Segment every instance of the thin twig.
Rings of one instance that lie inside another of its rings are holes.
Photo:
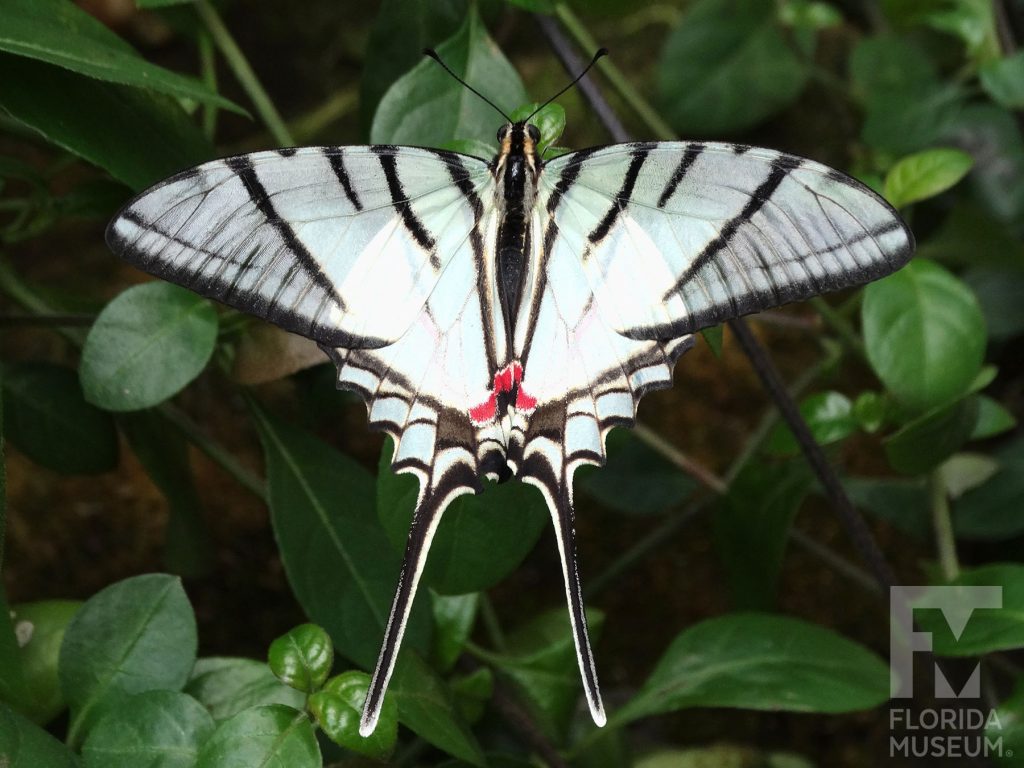
[[[705,487],[717,494],[725,494],[728,489],[727,483],[702,464],[687,455],[644,424],[639,423],[634,426],[634,432],[640,440],[656,450],[660,454],[685,473],[692,477]]]

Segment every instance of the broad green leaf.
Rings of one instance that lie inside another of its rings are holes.
[[[49,363],[17,363],[4,368],[3,383],[6,405],[5,436],[26,455],[40,465],[67,474],[95,474],[115,469],[119,456],[119,444],[113,420],[109,414],[86,402],[78,377],[73,369]]]
[[[820,445],[827,445],[843,440],[858,429],[858,421],[853,410],[853,403],[843,394],[836,392],[823,392],[808,396],[800,403],[800,411],[811,430],[814,437]],[[767,451],[779,455],[795,454],[799,450],[799,445],[792,433],[785,424],[779,423],[773,430],[764,446]]]
[[[1015,115],[1008,110],[992,104],[977,103],[964,108],[944,129],[943,142],[961,147],[975,158],[975,164],[968,181],[975,198],[990,216],[1018,225],[1024,220],[1024,142]],[[966,251],[967,258],[972,259],[975,254],[973,246]],[[1013,250],[1019,252],[1021,246],[1018,237]],[[1007,250],[1007,257],[1014,252]]]
[[[933,469],[955,453],[971,436],[978,418],[978,401],[976,396],[969,396],[943,406],[938,406],[908,423],[884,440],[885,454],[891,466],[899,472],[912,475],[925,473]]]
[[[964,571],[949,585],[956,586],[997,586],[1002,588],[1002,608],[976,608],[971,613],[959,639],[953,635],[946,618],[936,609],[918,609],[913,612],[923,631],[932,632],[933,651],[939,656],[978,656],[997,651],[1014,650],[1024,647],[1024,565],[1013,563],[987,565]]]
[[[1024,534],[1024,516],[1020,512],[1024,507],[1024,453],[1017,449],[1024,441],[1019,439],[994,455],[1001,468],[987,482],[969,491],[954,501],[952,506],[954,525],[958,537],[973,540],[1005,540]]]
[[[484,480],[484,491],[477,495],[468,494],[455,499],[445,512],[433,539],[422,583],[444,594],[461,594],[483,590],[499,582],[515,569],[532,549],[548,522],[549,515],[542,496],[534,487],[518,482],[496,483]],[[387,440],[381,455],[377,483],[377,512],[395,550],[403,550],[411,523],[418,490],[418,481],[409,474],[397,475],[391,471],[392,442]]]
[[[974,287],[970,277],[971,268],[983,268],[1020,270],[1024,262],[1024,244],[1016,236],[1006,222],[997,218],[995,211],[982,207],[979,203],[960,200],[956,202],[936,231],[924,242],[918,245],[915,258],[938,261],[947,266],[966,267],[962,278]],[[972,181],[979,177],[978,169],[987,163],[983,157],[981,164],[976,163]]]
[[[244,110],[212,91],[201,82],[149,63],[106,26],[69,0],[4,0],[4,22],[0,32],[0,50],[52,64],[92,78],[164,93],[214,105],[244,114]]]
[[[932,532],[929,491],[921,479],[872,478],[856,477],[843,480],[843,484],[852,501],[860,508],[887,522],[920,540],[925,541],[932,539]]]
[[[866,288],[862,308],[862,320],[867,356],[875,372],[893,394],[909,407],[921,411],[947,402],[966,392],[981,367],[986,342],[984,319],[975,297],[963,283],[943,268],[933,263],[915,260],[893,275],[871,284]]]
[[[420,62],[391,86],[381,100],[374,117],[370,133],[371,142],[438,146],[452,139],[473,139],[493,143],[497,128],[504,120],[491,107],[449,75],[433,60],[424,56]],[[462,26],[456,34],[438,46],[437,53],[453,71],[494,102],[500,108],[507,110],[527,101],[525,90],[518,74],[488,35],[473,5]]]
[[[541,135],[541,139],[537,146],[542,156],[547,148],[555,143],[561,137],[566,125],[566,118],[564,108],[557,103],[550,103],[541,108],[540,103],[534,102],[517,108],[510,115],[513,121],[524,120],[531,115],[530,123],[538,128]]]
[[[177,103],[171,98],[78,75],[44,63],[0,53],[0,109],[52,143],[94,164],[134,189],[139,190],[181,169],[214,157],[214,149]]]
[[[809,74],[808,69],[786,39],[776,22],[774,4],[755,0],[741,0],[727,4],[714,0],[699,0],[689,7],[665,43],[658,67],[658,89],[666,118],[678,131],[687,135],[733,133],[752,127],[793,102],[801,92]]]
[[[970,55],[978,62],[982,64],[998,56],[1000,47],[995,27],[995,17],[992,3],[987,0],[944,0],[940,2],[929,2],[917,7],[921,10],[916,20],[937,30],[951,34],[961,39]],[[916,4],[906,3],[912,8]]]
[[[397,739],[398,717],[393,697],[385,697],[377,726],[369,737],[360,737],[359,728],[363,703],[367,695],[370,683],[370,676],[360,671],[349,671],[331,678],[321,691],[312,694],[309,698],[309,709],[318,725],[331,740],[350,751],[378,760],[386,760],[394,749]]]
[[[333,647],[329,636],[324,629],[314,624],[308,623],[293,628],[272,642],[268,652],[268,659],[270,668],[277,678],[287,685],[307,693],[317,690],[323,685],[331,671],[334,658]]]
[[[82,749],[83,768],[193,768],[200,748],[214,731],[214,722],[209,713],[192,697],[176,691],[153,690],[124,698],[106,711],[89,733]]]
[[[58,675],[58,664],[61,646],[67,626],[83,603],[78,601],[60,600],[48,600],[14,606],[10,613],[14,631],[19,646],[18,665],[25,684],[25,693],[22,699],[8,701],[25,716],[40,724],[46,724],[59,714],[66,706],[60,687]]]
[[[166,418],[154,410],[148,410],[119,414],[117,422],[136,456],[150,478],[167,500],[169,515],[164,537],[164,561],[169,571],[187,577],[199,577],[208,573],[212,563],[213,552],[212,543],[202,514],[203,504],[195,484],[188,455],[188,444],[176,429],[170,428]]]
[[[1015,416],[1004,406],[996,400],[985,395],[978,395],[979,412],[978,418],[970,438],[972,440],[980,440],[1002,434],[1015,428],[1018,423]]]
[[[922,151],[903,158],[890,169],[885,180],[884,195],[895,208],[902,208],[908,205],[940,194],[958,183],[969,171],[973,164],[971,156],[961,150],[945,148],[937,148]]]
[[[211,356],[216,342],[218,322],[215,310],[208,301],[183,288],[159,280],[128,288],[107,305],[97,318],[86,339],[80,363],[80,374],[86,399],[97,406],[113,411],[132,411],[153,406],[175,395],[202,372]]]
[[[868,101],[878,93],[907,93],[939,81],[936,67],[927,54],[916,41],[892,34],[882,34],[862,38],[851,53],[849,61],[849,74],[855,95],[862,101]]]
[[[616,429],[609,434],[606,441],[608,461],[603,467],[583,467],[577,472],[575,486],[612,509],[628,514],[655,514],[663,512],[685,500],[696,488],[695,481],[642,441],[631,431]]]
[[[422,61],[424,47],[437,47],[458,30],[467,13],[468,3],[464,0],[382,0],[366,44],[360,87],[360,107],[363,127],[368,129],[380,100],[391,85],[400,77]]]
[[[1001,106],[1011,109],[1017,109],[1024,108],[1024,52],[1018,52],[1005,58],[993,60],[981,68],[980,73],[981,84],[989,95]]]
[[[194,614],[179,579],[163,574],[150,574],[122,580],[98,592],[83,605],[67,628],[60,653],[59,672],[62,691],[71,708],[71,722],[68,733],[69,744],[79,744],[104,709],[121,696],[155,689],[180,690],[184,685],[194,664],[197,640]]]
[[[751,613],[736,613],[704,621],[685,630],[672,643],[638,694],[612,716],[609,725],[619,725],[648,715],[695,707],[735,707],[755,710],[836,713],[868,709],[885,703],[889,693],[889,669],[875,653],[825,628],[786,616]]]
[[[496,149],[493,143],[488,143],[474,139],[470,140],[455,139],[443,143],[440,148],[449,150],[489,161],[496,153]]]
[[[756,462],[748,463],[730,486],[726,495],[716,504],[713,521],[715,546],[727,573],[733,604],[743,610],[767,610],[775,608],[779,576],[793,519],[811,484],[811,476],[804,461],[791,461],[781,465]]]
[[[453,596],[444,596],[432,592],[431,597],[435,631],[431,657],[440,669],[449,670],[460,656],[474,626],[479,602],[479,593]]]
[[[322,758],[312,724],[305,713],[280,704],[273,704],[244,710],[231,718],[220,723],[201,749],[195,768],[314,768],[322,768]]]
[[[969,269],[962,274],[962,280],[969,286],[979,302],[984,317],[989,338],[993,341],[1006,341],[1024,333],[1024,301],[1020,301],[1024,293],[1024,257],[1017,266],[1008,267],[990,266],[980,266]]]
[[[302,693],[281,683],[273,674],[265,663],[245,658],[211,657],[198,659],[184,691],[204,705],[216,721],[225,720],[248,708],[271,704],[283,704],[301,710],[305,698]]]
[[[78,762],[74,754],[68,747],[38,726],[0,703],[0,759],[4,768],[78,768]]]

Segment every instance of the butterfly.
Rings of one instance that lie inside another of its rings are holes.
[[[316,341],[338,368],[337,386],[358,393],[366,403],[370,426],[388,433],[395,442],[392,468],[418,477],[419,491],[398,584],[359,726],[364,737],[374,731],[427,555],[442,514],[456,497],[481,490],[481,479],[519,479],[540,489],[552,516],[585,698],[598,726],[606,722],[586,623],[574,542],[572,477],[579,466],[605,462],[605,436],[615,426],[632,426],[643,394],[671,385],[673,364],[693,343],[693,333],[738,316],[875,280],[900,268],[914,253],[913,235],[894,209],[865,185],[825,165],[773,150],[713,142],[636,142],[572,151],[544,162],[538,149],[542,137],[531,116],[498,128],[499,152],[491,160],[439,149],[386,145],[280,149],[215,160],[171,176],[131,200],[108,225],[107,242],[112,250],[139,268]]]

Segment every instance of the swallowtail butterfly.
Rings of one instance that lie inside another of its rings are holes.
[[[641,396],[671,384],[673,365],[700,329],[752,312],[874,280],[902,267],[913,253],[913,235],[891,206],[864,185],[829,167],[785,153],[733,144],[704,142],[639,142],[584,149],[543,161],[537,149],[541,134],[529,119],[503,124],[498,132],[499,152],[492,160],[436,149],[390,145],[280,149],[226,158],[188,169],[152,187],[127,204],[107,228],[111,249],[139,268],[317,341],[338,368],[337,386],[357,392],[366,402],[370,425],[395,439],[393,469],[417,476],[420,490],[394,601],[361,721],[361,734],[373,732],[432,538],[446,507],[459,495],[479,491],[482,478],[517,478],[540,489],[554,523],[583,688],[595,723],[606,722],[588,636],[574,545],[572,480],[578,466],[605,462],[605,437],[614,426],[632,426]]]

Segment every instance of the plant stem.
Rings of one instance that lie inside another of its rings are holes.
[[[198,48],[203,82],[212,92],[217,92],[216,62],[213,42],[209,32],[202,32],[198,40]],[[219,108],[214,104],[206,103],[203,108],[202,128],[205,136],[212,143],[215,136],[217,119]]]
[[[934,469],[929,476],[930,501],[938,560],[943,577],[947,581],[952,581],[959,575],[960,569],[956,549],[955,539],[949,503],[944,481],[940,469]]]
[[[277,143],[282,146],[294,146],[295,142],[273,103],[259,81],[246,58],[216,11],[207,0],[198,0],[195,5],[198,14],[218,48],[240,84],[247,94],[260,117]]]
[[[500,653],[507,653],[507,643],[492,603],[486,592],[481,592],[480,595],[479,607],[480,615],[489,638],[494,649]]]

